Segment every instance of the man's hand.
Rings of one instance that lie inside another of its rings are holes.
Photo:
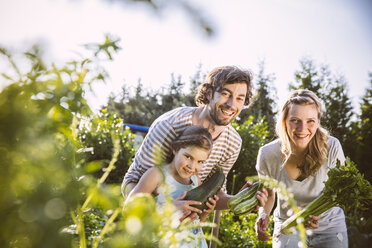
[[[264,213],[260,213],[255,224],[256,235],[258,239],[262,241],[266,241],[270,239],[270,235],[266,232],[267,230],[268,225],[269,221],[269,217]]]
[[[207,217],[214,209],[218,200],[219,200],[219,197],[216,195],[215,194],[213,198],[209,198],[208,201],[207,203],[206,201],[206,207],[207,205],[208,209],[204,209],[202,214],[200,215],[200,219],[202,222],[206,221]]]

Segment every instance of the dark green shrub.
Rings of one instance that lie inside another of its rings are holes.
[[[134,134],[131,133],[129,129],[123,129],[123,119],[118,118],[116,114],[111,114],[107,113],[106,109],[103,109],[99,115],[84,122],[79,130],[79,137],[84,147],[80,151],[84,152],[85,163],[96,161],[95,163],[90,163],[89,167],[85,166],[85,168],[88,173],[93,172],[96,177],[101,177],[110,161],[114,150],[111,132],[115,133],[120,142],[120,149],[115,166],[105,181],[107,183],[115,183],[119,184],[123,181],[124,176],[130,165],[135,151],[133,147],[133,142]]]
[[[257,248],[271,247],[272,241],[270,240],[266,242],[261,241],[257,239],[255,232],[255,223],[257,218],[257,214],[250,214],[239,216],[235,216],[231,211],[225,210],[227,211],[222,211],[220,227],[219,232],[219,238],[222,243],[221,247],[231,248],[236,247],[259,247]],[[270,221],[268,231],[270,234],[272,231],[272,217],[270,217]]]
[[[244,185],[246,176],[258,175],[255,168],[258,151],[261,146],[268,142],[268,137],[269,133],[267,124],[263,118],[254,123],[253,116],[250,116],[249,119],[242,124],[233,123],[232,125],[237,131],[240,135],[242,139],[242,147],[238,158],[227,177],[227,191],[233,194],[239,191],[240,188]]]

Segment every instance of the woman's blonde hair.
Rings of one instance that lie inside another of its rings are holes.
[[[286,120],[288,117],[288,113],[292,105],[296,104],[299,105],[315,105],[318,113],[318,118],[320,121],[321,115],[321,103],[319,99],[312,91],[306,89],[302,89],[293,91],[283,106],[280,113],[279,118],[276,124],[276,132],[278,136],[281,141],[281,151],[285,158],[286,162],[290,156],[293,152],[291,145],[289,136],[287,132]],[[314,136],[310,142],[305,153],[305,158],[302,163],[298,165],[301,173],[299,178],[303,179],[315,174],[315,173],[327,159],[328,151],[328,146],[327,142],[328,138],[328,132],[323,128],[320,125]]]

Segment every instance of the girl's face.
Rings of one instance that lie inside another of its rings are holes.
[[[318,118],[318,112],[316,107],[314,104],[306,105],[302,105],[294,104],[290,107],[286,121],[287,132],[292,143],[295,147],[293,148],[303,149],[307,148],[308,144],[314,136],[316,132],[319,127],[320,121]]]
[[[205,149],[195,146],[188,146],[190,147],[182,148],[178,151],[174,151],[174,160],[173,158],[174,165],[178,175],[175,175],[183,179],[189,178],[193,175],[198,173],[202,168],[206,161],[209,155],[209,151]]]

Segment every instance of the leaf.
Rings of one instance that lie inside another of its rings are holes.
[[[102,161],[93,161],[88,163],[84,166],[84,170],[88,173],[94,172],[102,168],[104,164]]]

